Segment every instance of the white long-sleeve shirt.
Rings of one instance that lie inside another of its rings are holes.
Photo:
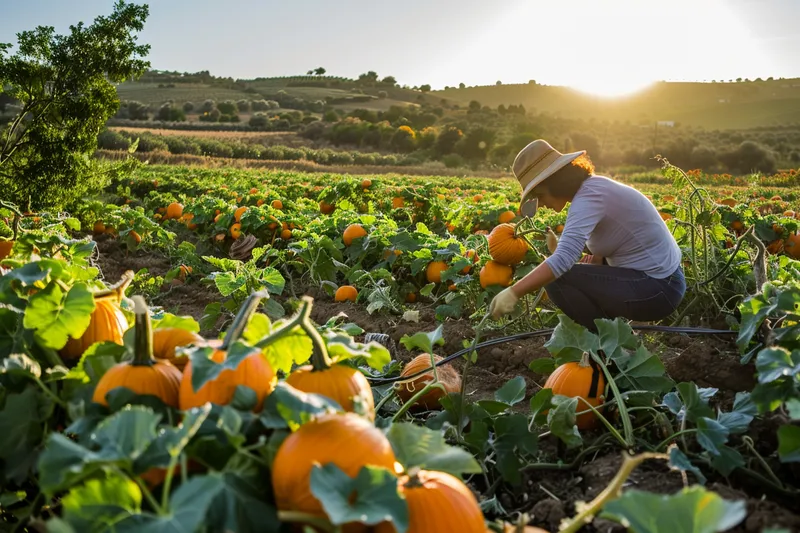
[[[657,279],[664,279],[674,272],[681,263],[681,251],[655,206],[641,193],[633,188],[603,176],[591,176],[582,184],[570,205],[564,229],[555,253],[545,260],[557,278],[569,270],[580,258],[586,245],[593,254],[605,257],[609,265],[637,270]]]

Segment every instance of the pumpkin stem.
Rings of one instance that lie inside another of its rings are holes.
[[[590,357],[588,352],[583,352],[583,353],[579,362],[580,363],[578,363],[580,367],[585,368],[591,366]]]
[[[322,337],[310,319],[310,314],[313,304],[313,299],[307,296],[303,296],[298,318],[300,326],[312,341],[312,354],[310,360],[314,371],[323,371],[328,369],[332,366],[332,362],[328,354],[326,345]]]
[[[250,319],[257,309],[261,299],[268,297],[268,293],[264,291],[258,291],[250,294],[244,304],[240,309],[226,335],[220,348],[221,350],[226,351],[229,349],[230,345],[240,339]]]
[[[408,481],[404,485],[405,488],[418,488],[423,486],[423,484],[419,477],[421,471],[421,467],[415,466],[408,470],[407,474],[408,476]]]
[[[124,297],[125,291],[134,279],[135,273],[131,270],[129,270],[124,273],[119,281],[106,289],[94,292],[93,295],[95,299],[107,296],[114,295],[120,303]]]
[[[132,299],[134,303],[135,320],[134,351],[133,366],[152,366],[155,362],[153,355],[153,340],[152,325],[148,307],[143,297],[139,295],[134,295]]]

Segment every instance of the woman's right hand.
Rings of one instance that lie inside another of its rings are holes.
[[[579,262],[586,264],[590,264],[601,265],[603,262],[603,257],[595,255],[587,255],[582,256]]]

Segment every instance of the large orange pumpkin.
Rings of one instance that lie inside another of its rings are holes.
[[[181,371],[186,365],[189,359],[184,355],[176,356],[176,348],[204,342],[203,337],[193,332],[180,328],[156,328],[153,333],[153,354],[156,359],[161,359],[169,361]]]
[[[475,496],[463,482],[450,474],[442,472],[421,470],[399,478],[400,488],[407,502],[409,515],[409,526],[406,533],[485,533],[487,530],[482,512]],[[395,527],[389,522],[383,522],[374,528],[375,533],[396,533]]]
[[[498,218],[498,222],[501,224],[510,223],[516,217],[516,213],[514,211],[508,210],[501,213],[500,214]]]
[[[151,395],[156,396],[166,404],[178,408],[178,392],[181,380],[181,372],[167,361],[156,361],[152,354],[152,329],[149,311],[143,297],[137,295],[133,297],[135,314],[135,326],[134,356],[132,361],[122,362],[109,369],[102,377],[98,383],[93,394],[92,401],[107,406],[106,396],[110,391],[119,387],[125,387],[140,395]]]
[[[119,344],[123,344],[123,336],[128,327],[127,319],[119,307],[127,286],[132,282],[134,275],[133,271],[127,271],[119,282],[107,290],[95,293],[95,309],[92,313],[88,329],[78,338],[69,338],[67,344],[58,352],[64,359],[71,360],[78,359],[93,343],[109,341]]]
[[[367,231],[359,224],[350,224],[345,230],[343,234],[343,241],[346,246],[350,246],[355,239],[365,237],[367,236]]]
[[[325,516],[321,503],[314,497],[310,489],[310,478],[314,464],[325,465],[333,463],[350,477],[355,477],[363,466],[369,465],[394,470],[395,456],[391,446],[384,433],[362,417],[352,413],[337,413],[324,415],[302,425],[281,444],[273,461],[272,474],[273,491],[278,509],[306,513],[317,516]]]
[[[416,401],[413,408],[430,410],[442,408],[438,400],[448,393],[460,392],[461,386],[461,378],[457,370],[449,364],[444,364],[436,368],[439,380],[445,388],[446,392],[438,388],[431,389]],[[434,379],[433,369],[407,382],[397,382],[395,386],[395,392],[404,404]],[[401,373],[401,377],[412,376],[431,367],[431,359],[428,353],[417,356],[406,364]],[[434,361],[438,363],[443,359],[439,356],[434,355]]]
[[[347,412],[355,412],[364,416],[372,421],[375,417],[374,400],[371,388],[364,375],[357,369],[345,364],[332,364],[327,352],[326,346],[321,336],[309,327],[306,332],[311,336],[314,347],[311,358],[311,364],[295,369],[286,379],[286,383],[301,391],[323,395],[335,401]]]
[[[429,283],[441,283],[442,279],[441,278],[442,273],[448,269],[448,267],[446,263],[442,261],[433,261],[427,266],[426,273],[426,278]]]
[[[490,286],[498,285],[504,287],[511,285],[513,274],[513,269],[509,266],[504,265],[494,261],[488,261],[481,269],[479,276],[481,285],[484,289]]]
[[[528,251],[529,246],[525,239],[515,235],[516,227],[510,224],[500,224],[494,228],[488,237],[489,249],[490,255],[494,261],[507,266],[513,266],[521,262],[524,258]]]
[[[334,204],[330,204],[323,200],[319,204],[320,212],[323,214],[331,214],[334,212],[336,208]]]
[[[580,398],[577,407],[578,412],[588,410],[587,403],[594,407],[601,406],[604,402],[605,379],[601,370],[590,363],[589,355],[585,353],[580,362],[566,363],[558,367],[548,378],[543,388],[552,389],[553,394]],[[576,424],[579,429],[588,429],[596,426],[598,420],[593,411],[578,415]]]
[[[180,385],[179,398],[180,409],[184,410],[210,403],[218,405],[227,405],[233,400],[237,386],[241,385],[249,387],[255,392],[257,401],[253,411],[260,411],[263,405],[263,400],[273,391],[277,381],[276,373],[259,349],[254,349],[252,353],[240,361],[237,367],[222,370],[217,377],[207,382],[196,391],[192,384],[192,365],[190,360],[186,365]],[[211,354],[211,360],[219,364],[225,360],[229,346],[240,339],[251,316],[257,309],[261,296],[254,292],[248,299],[240,310],[220,346]]]

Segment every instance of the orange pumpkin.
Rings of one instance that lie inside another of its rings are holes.
[[[441,274],[449,268],[446,263],[442,261],[433,261],[427,266],[426,273],[426,278],[429,283],[442,283]]]
[[[408,294],[407,292],[405,299],[407,303],[415,303],[417,300],[417,294],[414,292],[409,292]]]
[[[513,269],[509,266],[504,265],[494,261],[488,261],[481,269],[479,276],[481,287],[485,289],[490,286],[498,285],[503,287],[507,287],[511,285],[513,276]]]
[[[190,360],[186,365],[180,385],[179,396],[179,404],[181,411],[204,405],[209,402],[217,405],[226,405],[232,402],[237,386],[241,385],[249,387],[255,392],[257,400],[254,411],[261,411],[264,399],[274,390],[277,380],[275,371],[257,348],[252,353],[241,360],[236,368],[228,368],[221,371],[217,377],[207,382],[196,391],[192,383],[192,365]],[[220,346],[211,355],[211,360],[218,364],[225,361],[229,346],[241,337],[250,318],[257,308],[261,297],[255,292],[248,299],[240,310]]]
[[[230,228],[230,233],[231,237],[235,240],[239,238],[240,237],[242,233],[241,228],[241,224],[239,223],[234,223]]]
[[[664,212],[659,211],[659,214],[662,219],[662,220],[666,221],[672,218],[673,218],[671,214]]]
[[[724,199],[719,201],[720,204],[725,205],[730,207],[734,207],[736,206],[738,202],[733,198],[726,198]]]
[[[109,369],[102,377],[98,383],[93,394],[92,401],[107,406],[106,396],[111,390],[121,387],[128,388],[138,395],[151,395],[156,396],[169,406],[178,407],[178,392],[181,380],[181,372],[168,361],[158,361],[153,358],[153,335],[149,311],[143,297],[137,295],[133,296],[135,315],[135,331],[134,354],[132,361],[120,363]]]
[[[390,443],[382,431],[373,426],[371,422],[353,413],[336,413],[321,416],[304,424],[283,441],[275,456],[272,468],[273,491],[278,509],[282,511],[296,511],[321,517],[325,516],[321,503],[314,497],[310,489],[310,478],[313,466],[333,463],[350,477],[355,477],[362,467],[369,465],[394,470],[395,456]]]
[[[482,512],[476,498],[469,488],[459,479],[446,472],[418,470],[400,478],[398,483],[408,505],[409,519],[407,533],[486,533],[487,530]],[[375,527],[375,533],[396,533],[395,527],[389,522],[382,522]]]
[[[374,421],[375,417],[374,400],[371,387],[363,374],[356,368],[343,364],[332,364],[327,352],[326,344],[317,332],[308,330],[314,344],[310,364],[296,369],[286,378],[286,383],[301,391],[323,395],[335,401],[347,412],[354,412]]]
[[[346,285],[338,288],[335,294],[335,302],[341,302],[348,301],[355,302],[358,296],[358,292],[356,288],[350,285]]]
[[[418,409],[440,409],[439,399],[449,393],[459,392],[461,388],[461,378],[457,370],[449,364],[444,364],[436,368],[438,378],[444,387],[446,392],[438,388],[431,389],[416,401],[413,408]],[[402,402],[407,402],[430,382],[434,381],[434,374],[432,369],[423,374],[408,381],[398,381],[395,386],[395,392]],[[412,376],[424,370],[432,368],[430,354],[425,353],[417,356],[406,364],[401,373],[401,377]],[[442,361],[442,357],[434,355],[435,363]]]
[[[182,216],[184,207],[183,205],[177,202],[173,202],[167,207],[165,219],[178,219]]]
[[[278,210],[282,210],[283,209],[283,205],[281,200],[276,200],[278,199],[271,201],[271,207]]]
[[[769,243],[766,248],[768,253],[773,254],[778,254],[783,250],[784,246],[784,242],[782,239],[778,238]]]
[[[477,194],[473,196],[473,202],[477,203],[482,201],[484,197],[481,194]]]
[[[403,208],[405,206],[405,202],[403,197],[394,197],[392,200],[392,208],[395,209]]]
[[[550,388],[555,395],[560,395],[579,399],[577,407],[578,412],[588,410],[587,403],[593,407],[600,407],[604,402],[605,380],[602,371],[590,363],[589,355],[585,353],[579,362],[569,362],[558,367],[548,378],[543,388]],[[578,415],[576,423],[579,429],[587,429],[597,426],[598,419],[593,412]]]
[[[244,214],[244,213],[249,209],[245,206],[237,208],[234,212],[234,218],[235,222],[239,223],[241,219]]]
[[[528,243],[522,238],[515,235],[516,227],[510,224],[500,224],[494,228],[488,237],[489,249],[489,253],[493,260],[501,264],[509,266],[513,266],[521,262],[527,253],[529,248]]]
[[[200,344],[204,342],[204,338],[194,332],[180,328],[158,328],[153,331],[153,354],[155,358],[170,361],[178,370],[183,370],[189,359],[184,355],[176,356],[176,348],[196,344]]]
[[[286,240],[290,240],[292,237],[292,231],[288,229],[283,229],[281,232],[281,239]]]
[[[93,234],[97,235],[101,235],[106,232],[105,231],[106,228],[104,223],[99,220],[94,223],[93,228]]]
[[[334,204],[330,204],[323,200],[319,204],[320,212],[323,214],[332,214],[335,210],[336,208]]]
[[[795,259],[800,259],[800,234],[796,233],[794,234],[790,234],[784,242],[784,247],[786,254]]]
[[[510,210],[508,210],[501,213],[498,218],[498,222],[501,224],[510,223],[516,216],[515,212]]]
[[[4,241],[0,241],[0,260],[4,259],[10,255],[15,241],[13,240],[6,240]]]
[[[365,189],[369,188],[372,184],[372,183],[370,179],[363,179],[361,185],[363,189]]]
[[[133,271],[127,271],[118,284],[107,290],[95,294],[95,309],[92,313],[89,325],[85,332],[78,338],[69,338],[66,344],[59,352],[60,356],[67,360],[79,359],[93,343],[109,341],[122,345],[124,332],[128,329],[128,321],[119,306],[125,290],[132,281],[134,276]]]
[[[350,246],[356,238],[361,238],[366,237],[368,234],[366,230],[359,224],[350,224],[345,230],[343,234],[343,241],[346,246]]]

